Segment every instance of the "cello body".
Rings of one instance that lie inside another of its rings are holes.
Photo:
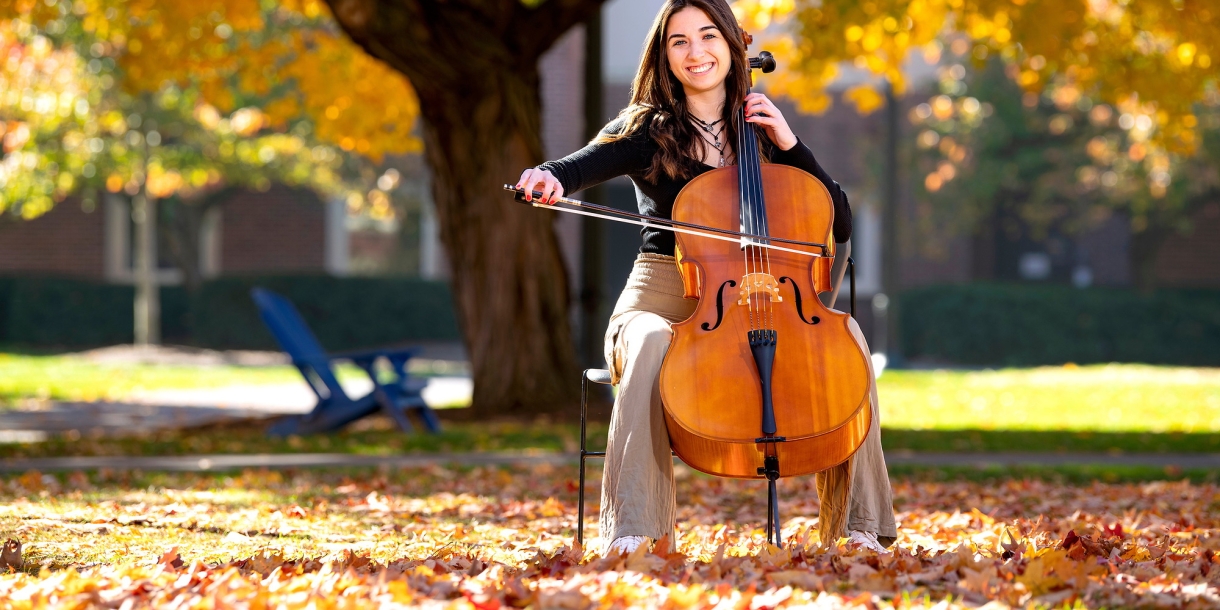
[[[816,293],[829,288],[829,254],[833,255],[833,206],[824,184],[804,171],[781,165],[742,162],[743,169],[728,167],[709,171],[691,181],[676,198],[673,219],[714,227],[738,227],[744,222],[741,181],[761,185],[749,190],[766,200],[761,234],[790,239],[820,240],[828,246],[819,258],[736,243],[677,236],[677,255],[688,297],[700,299],[693,316],[672,326],[673,338],[662,367],[659,384],[671,445],[683,462],[704,473],[735,478],[763,478],[764,457],[778,456],[779,476],[795,476],[821,471],[846,461],[861,445],[871,425],[870,372],[866,355],[849,332],[849,315],[825,308]],[[774,336],[771,363],[764,367],[747,337],[761,327]],[[769,394],[774,417],[769,434],[763,434],[764,396]],[[816,254],[817,248],[792,246]]]

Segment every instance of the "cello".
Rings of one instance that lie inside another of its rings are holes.
[[[687,297],[700,300],[692,317],[672,326],[673,338],[660,372],[660,388],[672,449],[686,464],[704,473],[735,478],[766,478],[769,482],[768,539],[780,543],[776,479],[819,472],[847,461],[862,444],[871,424],[870,371],[866,355],[851,334],[848,315],[825,307],[816,294],[830,288],[830,264],[834,255],[832,235],[833,207],[828,190],[817,178],[795,167],[761,163],[757,131],[745,121],[744,110],[735,117],[737,166],[713,170],[696,177],[679,193],[673,208],[673,221],[715,227],[739,226],[744,235],[738,243],[696,239],[678,233],[676,253]],[[829,245],[821,249],[790,244],[794,239],[812,237]],[[783,249],[770,247],[777,237],[790,243]],[[767,54],[750,66],[768,63]]]
[[[669,229],[678,233],[676,254],[686,297],[700,301],[691,318],[673,325],[673,338],[660,372],[661,397],[672,449],[689,467],[718,476],[768,479],[768,540],[780,545],[777,479],[818,472],[845,462],[861,445],[871,424],[870,375],[867,357],[851,334],[848,315],[825,308],[816,294],[830,288],[834,244],[831,233],[834,210],[828,191],[818,179],[794,167],[761,163],[757,134],[742,112],[734,117],[738,165],[711,170],[691,180],[676,198],[671,220],[649,217],[564,198],[542,207]],[[775,62],[768,52],[748,60],[751,69],[774,70]],[[521,202],[525,193],[507,185]]]

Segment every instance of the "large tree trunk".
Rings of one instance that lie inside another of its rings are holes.
[[[510,108],[538,117],[537,76],[527,85],[474,100],[425,99],[421,91],[425,122],[425,154],[433,170],[435,198],[441,235],[451,262],[454,292],[473,369],[476,412],[511,413],[548,411],[567,406],[575,396],[577,373],[568,315],[568,286],[553,226],[554,214],[513,203],[502,189],[503,183],[514,182],[522,169],[541,162],[538,129],[512,123]]]
[[[599,8],[602,0],[551,0],[532,10],[517,0],[454,0],[442,3],[419,0],[329,0],[338,22],[357,43],[407,76],[418,94],[424,121],[425,154],[434,176],[433,191],[441,232],[452,269],[454,291],[465,341],[473,364],[475,415],[527,414],[558,411],[575,403],[579,379],[570,327],[568,283],[553,227],[554,214],[513,203],[501,186],[515,181],[523,169],[542,161],[538,58],[560,34]]]

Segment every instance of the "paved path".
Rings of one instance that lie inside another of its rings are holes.
[[[95,470],[99,469],[190,472],[221,471],[248,468],[268,468],[273,469],[294,468],[355,467],[379,466],[418,467],[437,465],[501,465],[574,464],[578,459],[577,454],[547,453],[532,454],[518,453],[449,453],[383,456],[314,453],[310,454],[232,454],[154,457],[135,457],[121,456],[42,458],[13,460],[0,460],[0,472]]]
[[[579,459],[576,453],[446,453],[379,456],[344,454],[283,454],[207,455],[160,457],[73,457],[0,460],[0,472],[96,470],[100,469],[191,472],[220,471],[247,468],[304,468],[381,466],[398,467],[418,467],[434,465],[575,465]],[[1187,469],[1220,468],[1220,454],[1135,454],[1117,455],[1098,453],[925,453],[894,451],[887,454],[887,464],[895,465],[986,467],[991,466],[1060,466],[1071,465],[1173,467]]]
[[[231,420],[264,418],[278,414],[261,408],[233,408],[198,406],[172,406],[117,402],[53,402],[38,410],[0,410],[0,431],[11,433],[15,431],[58,433],[70,431],[113,433],[139,433],[162,429],[194,427]]]

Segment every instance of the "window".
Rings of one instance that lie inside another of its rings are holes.
[[[124,195],[106,194],[104,199],[105,221],[105,247],[104,269],[106,280],[116,283],[135,283],[134,256],[136,226],[132,216],[130,199]],[[205,215],[201,228],[199,260],[203,277],[211,277],[218,274],[220,257],[220,208],[214,208]],[[158,231],[156,249],[157,265],[156,282],[163,285],[173,285],[182,283],[182,273],[171,256],[164,232]]]

